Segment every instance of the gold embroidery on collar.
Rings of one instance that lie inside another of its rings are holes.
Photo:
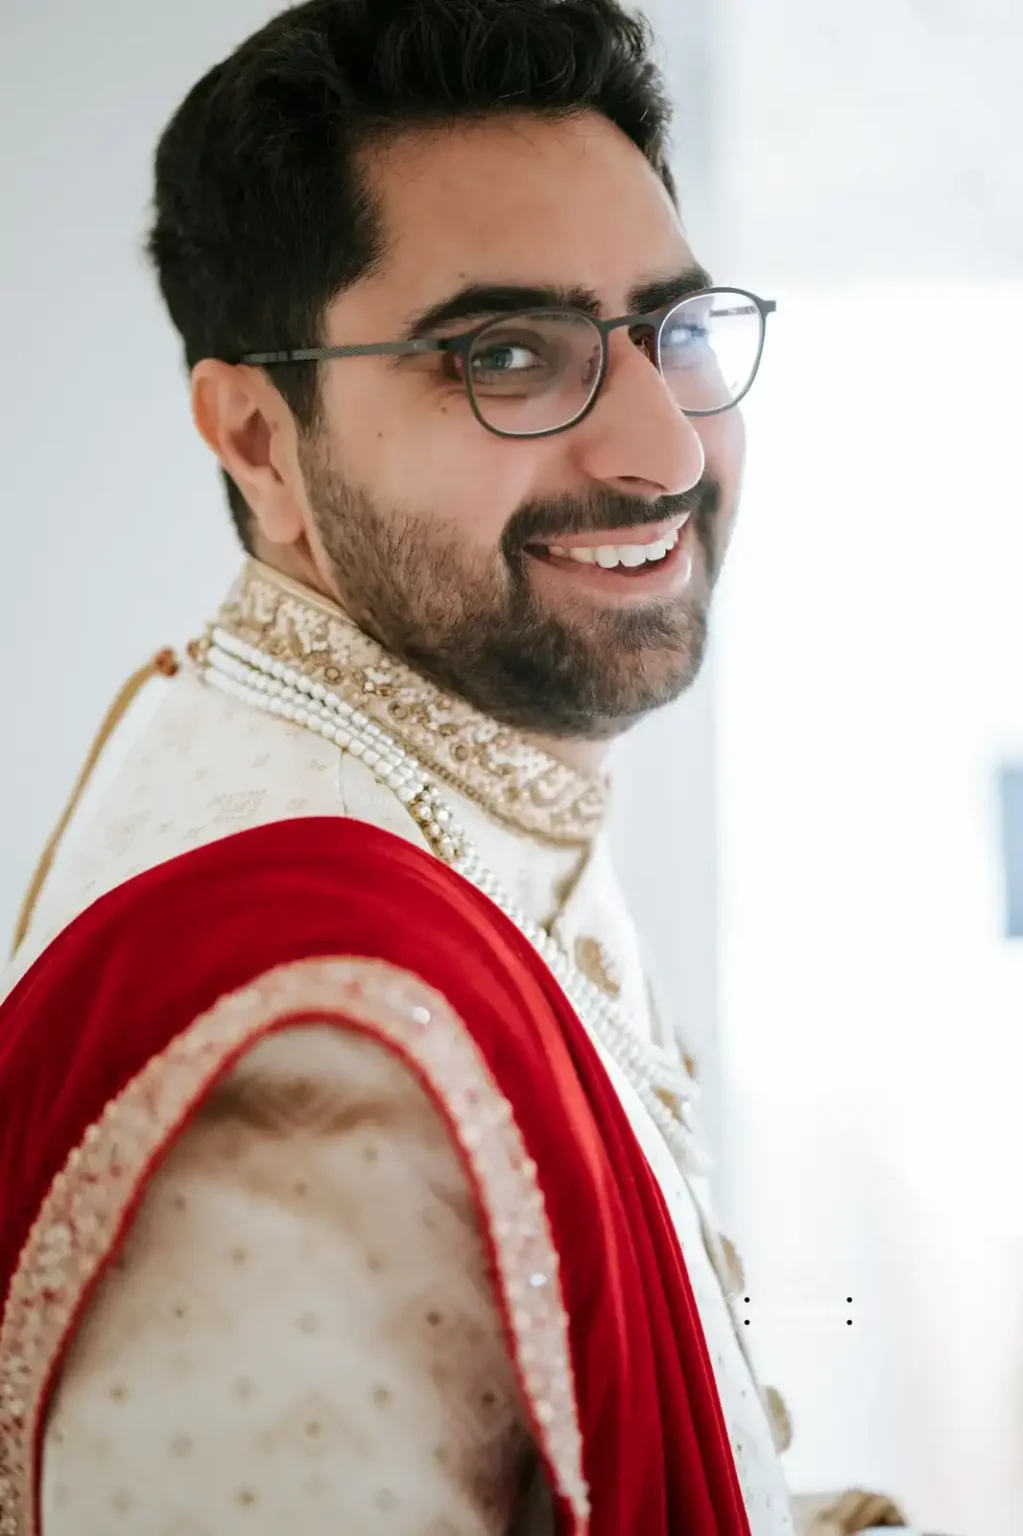
[[[554,846],[584,846],[601,830],[607,810],[608,787],[602,779],[585,775],[530,745],[517,731],[491,720],[392,657],[333,604],[257,562],[248,563],[218,615],[218,623],[233,634],[325,686],[375,720],[436,775],[506,825]]]

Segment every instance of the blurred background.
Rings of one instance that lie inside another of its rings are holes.
[[[718,608],[715,653],[696,690],[620,748],[616,849],[668,1006],[701,1061],[722,1214],[747,1263],[749,1340],[765,1377],[784,1391],[796,1425],[788,1476],[798,1492],[858,1484],[889,1489],[924,1527],[970,1536],[1023,1534],[1023,946],[1009,891],[1010,777],[1023,766],[1023,505],[1019,470],[1023,393],[1023,5],[1011,0],[647,0],[677,100],[677,159],[688,233],[714,274],[777,299],[763,372],[748,402],[750,464],[744,510]],[[141,254],[153,145],[164,122],[195,78],[279,7],[264,0],[177,0],[172,8],[121,0],[5,0],[0,16],[4,508],[0,518],[0,643],[7,701],[0,770],[0,931],[9,932],[32,866],[114,690],[154,649],[198,632],[239,559],[212,463],[191,429],[182,364]]]

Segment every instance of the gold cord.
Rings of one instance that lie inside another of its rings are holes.
[[[155,676],[173,677],[180,670],[180,663],[174,651],[168,648],[160,651],[144,667],[140,668],[127,679],[110,706],[97,732],[64,810],[41,854],[19,913],[15,931],[12,955],[20,947],[29,928],[40,894],[51,869],[62,839],[86,788],[101,754],[117,726],[143,687]]]

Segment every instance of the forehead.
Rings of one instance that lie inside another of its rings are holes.
[[[667,191],[641,152],[609,121],[592,113],[559,122],[514,116],[407,136],[367,155],[368,176],[380,203],[388,252],[382,265],[360,288],[360,307],[370,306],[375,317],[395,319],[471,282],[557,284],[593,289],[613,314],[619,312],[626,293],[645,277],[686,268],[694,259]]]

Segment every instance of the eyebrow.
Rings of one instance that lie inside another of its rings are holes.
[[[538,308],[570,308],[600,319],[603,305],[592,289],[577,287],[472,283],[451,295],[408,317],[403,335],[405,339],[417,340],[452,322],[481,320],[491,316]],[[694,264],[677,273],[643,282],[628,292],[628,313],[638,314],[655,312],[691,294],[712,287],[713,281],[705,268]]]

